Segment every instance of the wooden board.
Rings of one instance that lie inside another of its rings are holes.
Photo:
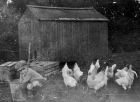
[[[30,68],[34,69],[35,70],[39,73],[45,77],[46,77],[57,72],[58,72],[59,68],[59,62],[45,61],[41,61],[37,62],[33,62],[30,64]]]
[[[6,62],[0,65],[0,81],[5,81],[9,80],[9,78],[11,74],[11,70],[15,68],[15,64],[18,62]]]
[[[2,64],[1,63],[0,68],[8,68],[9,70],[13,68],[14,68],[14,67],[17,62],[6,62]]]

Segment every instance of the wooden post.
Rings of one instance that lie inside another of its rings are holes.
[[[27,65],[31,64],[30,63],[31,50],[31,42],[29,43],[28,52],[28,60]]]

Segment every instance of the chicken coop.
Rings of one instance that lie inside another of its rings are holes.
[[[18,24],[19,46],[19,53],[20,59],[27,59],[28,57],[28,47],[30,42],[31,44],[31,58],[34,58],[39,60],[60,61],[64,62],[69,61],[85,62],[89,62],[95,58],[105,56],[108,54],[108,19],[100,13],[93,8],[78,8],[56,7],[37,6],[33,5],[27,5],[27,8],[20,20]]]

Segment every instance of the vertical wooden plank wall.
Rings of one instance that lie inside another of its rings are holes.
[[[51,60],[66,61],[91,61],[96,57],[102,56],[107,54],[107,48],[108,50],[107,41],[107,33],[108,33],[106,29],[107,23],[97,22],[86,22],[60,21],[45,21],[39,24],[41,24],[41,40],[42,56],[44,57],[43,59]]]
[[[37,59],[41,60],[58,61],[77,61],[83,63],[91,62],[93,59],[108,55],[108,25],[106,21],[95,21],[93,17],[93,21],[73,20],[69,21],[61,20],[52,20],[51,18],[47,20],[39,18],[38,15],[34,14],[33,15],[29,8],[25,13],[20,20],[18,27],[19,27],[18,32],[19,30],[19,45],[20,59],[27,59],[28,57],[28,46],[30,41],[32,44],[31,49],[32,57],[36,55]],[[44,15],[48,18],[50,16]],[[38,12],[34,10],[33,12]]]

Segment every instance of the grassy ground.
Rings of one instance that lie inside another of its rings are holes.
[[[133,88],[126,91],[125,91],[112,80],[109,80],[107,86],[101,89],[95,94],[93,89],[89,89],[87,90],[86,78],[87,72],[88,68],[87,70],[83,70],[84,72],[84,76],[82,82],[75,88],[67,88],[64,84],[61,72],[55,75],[51,75],[46,82],[45,82],[43,87],[37,93],[33,98],[28,97],[26,102],[120,102],[114,100],[124,99],[122,98],[120,97],[124,97],[129,100],[125,101],[128,102],[140,102],[138,101],[131,100],[134,99],[138,99],[138,97],[137,97],[138,95],[140,100],[140,86],[139,88],[140,82],[140,78],[139,78],[134,81],[134,85],[131,87]],[[127,63],[129,64],[133,64],[135,70],[136,70],[139,76],[140,68],[139,70],[140,62],[140,54],[139,52],[135,52],[135,53],[114,54],[109,58],[113,60],[114,61],[112,62],[117,64],[117,68],[122,68],[123,65]],[[1,87],[0,96],[1,101],[0,102],[5,102],[2,100],[2,95],[8,95],[10,96],[10,94],[6,94],[6,93],[11,90],[7,89],[1,88],[5,86],[0,86]],[[8,101],[4,101],[7,102],[11,102],[10,97]],[[4,96],[7,97],[9,96]],[[129,99],[130,97],[131,99]],[[124,100],[122,102],[124,101],[125,102]]]
[[[57,75],[48,80],[48,81],[44,87],[42,91],[38,92],[38,94],[33,98],[28,98],[28,101],[26,102],[112,102],[112,97],[120,95],[125,96],[123,95],[128,95],[128,96],[137,94],[133,91],[138,90],[135,88],[139,88],[138,85],[140,85],[139,82],[140,82],[139,79],[137,79],[134,81],[134,85],[133,85],[132,89],[125,91],[119,86],[111,80],[109,81],[107,86],[101,89],[96,93],[95,94],[93,89],[88,89],[87,91],[87,86],[85,82],[81,83],[80,84],[78,87],[74,88],[68,88],[64,85],[63,81],[63,77],[62,79],[61,74],[57,74]],[[134,100],[133,102],[135,102]]]
[[[101,89],[95,94],[93,89],[88,89],[87,91],[86,77],[87,71],[84,71],[84,80],[80,83],[78,87],[74,88],[67,88],[64,84],[63,79],[60,73],[50,77],[47,82],[42,91],[33,99],[29,99],[28,102],[37,102],[41,100],[43,100],[40,102],[113,102],[112,100],[115,100],[118,96],[119,98],[121,97],[117,95],[121,95],[125,97],[126,97],[125,95],[129,96],[135,99],[137,99],[137,97],[135,96],[139,95],[139,92],[137,90],[137,89],[139,90],[140,80],[139,78],[134,81],[134,85],[131,87],[133,88],[126,91],[125,91],[112,80],[109,80],[108,83],[107,87],[104,87]],[[140,69],[139,71],[140,59],[140,53],[138,52],[134,52],[136,53],[129,53],[119,54],[115,54],[110,57],[113,61],[113,63],[117,63],[117,68],[122,68],[124,64],[131,64],[135,67],[133,67],[137,72],[139,76]],[[115,94],[115,99],[114,97]],[[127,99],[129,100],[131,99]],[[115,102],[117,101],[113,101]]]

